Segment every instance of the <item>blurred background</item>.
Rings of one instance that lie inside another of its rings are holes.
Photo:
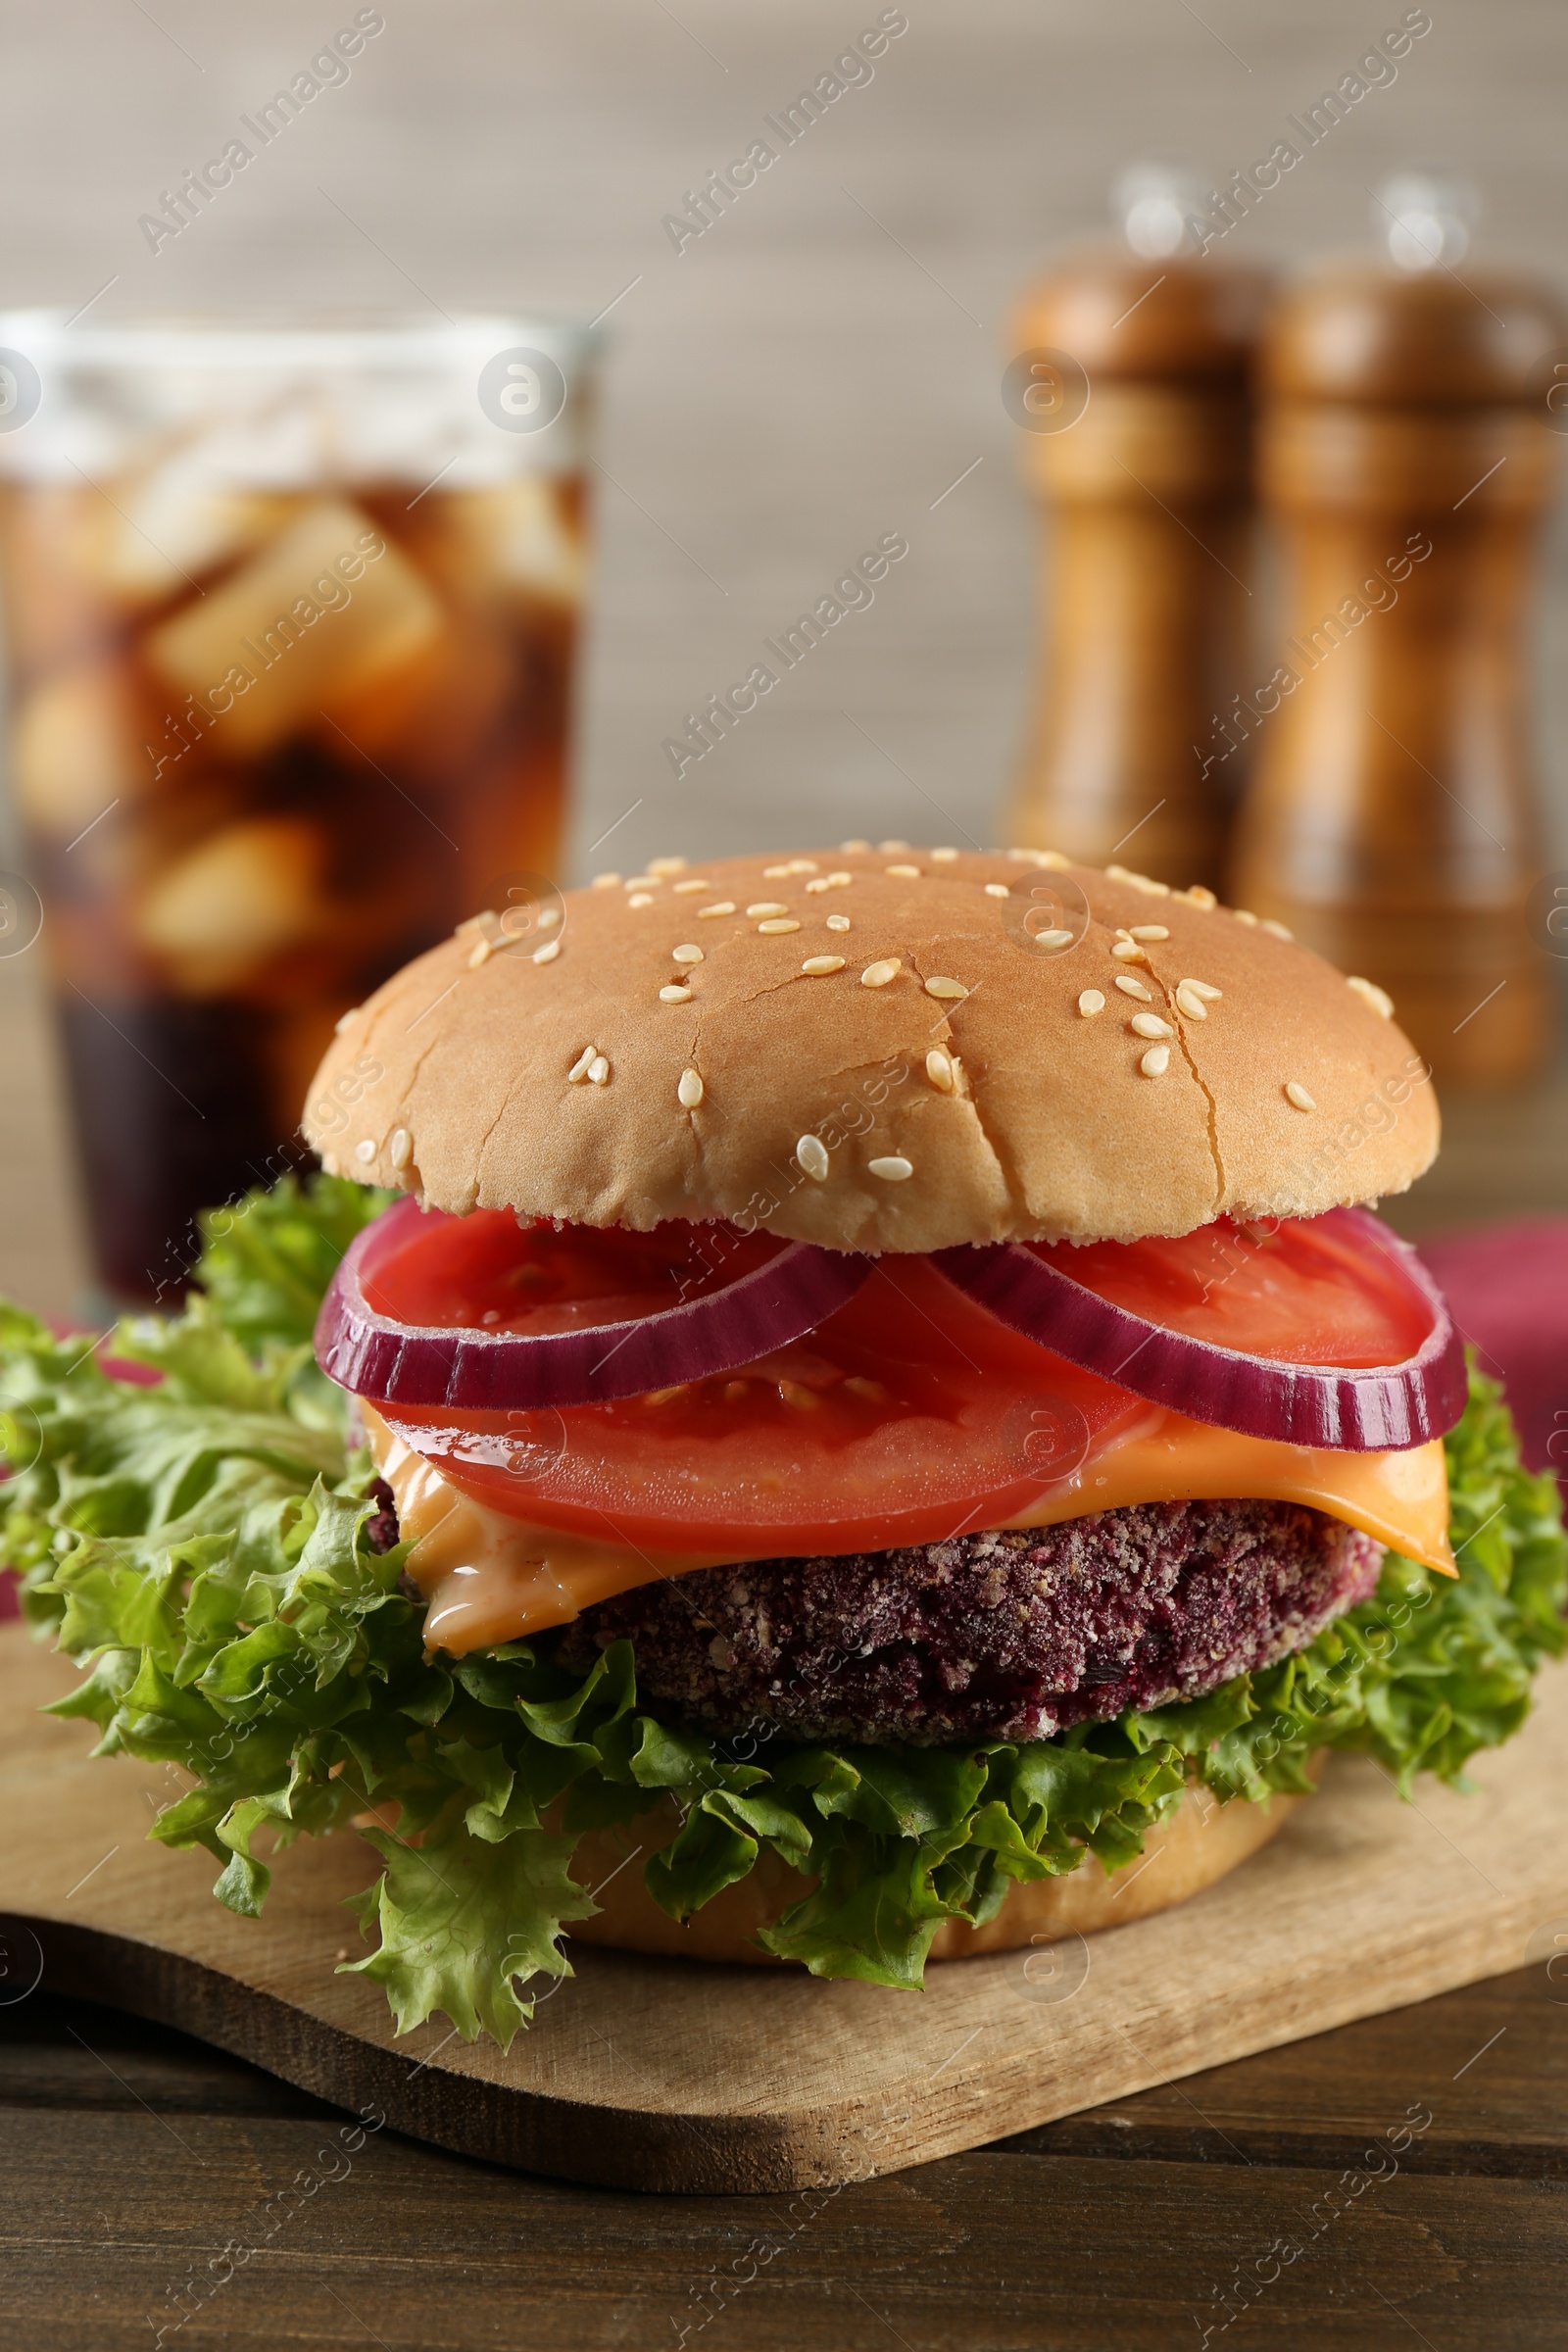
[[[570,804],[546,880],[639,872],[651,858],[868,838],[1117,851],[1092,827],[1170,757],[1171,706],[1204,665],[1182,778],[1120,857],[1170,881],[1224,885],[1236,851],[1225,771],[1269,761],[1276,816],[1247,845],[1264,916],[1360,888],[1369,859],[1408,871],[1408,837],[1446,844],[1425,903],[1481,1001],[1494,963],[1507,988],[1467,1021],[1453,1092],[1443,1166],[1394,1216],[1412,1232],[1568,1205],[1568,1094],[1556,1070],[1551,876],[1568,877],[1568,541],[1553,483],[1568,187],[1560,142],[1568,23],[1543,0],[1444,0],[1430,11],[1183,0],[908,0],[908,7],[645,0],[323,8],[283,0],[249,20],[201,0],[74,0],[48,12],[6,5],[3,304],[74,317],[78,336],[154,315],[386,312],[417,325],[479,314],[593,324],[600,342],[584,506],[594,555],[578,645]],[[25,906],[0,963],[0,1288],[50,1313],[78,1309],[92,1283],[41,942],[24,948]],[[1256,705],[1287,636],[1340,563],[1347,594],[1437,508],[1456,518],[1423,576],[1446,585],[1359,621],[1326,672],[1351,681],[1302,733],[1305,692],[1269,735]],[[694,720],[762,662],[778,682],[707,745]],[[188,176],[239,136],[255,152],[211,197],[174,202]],[[1269,530],[1253,514],[1251,426],[1274,403]],[[39,867],[37,821],[11,818],[0,860],[26,887]],[[1163,696],[1155,674],[1176,614],[1204,641]],[[1367,267],[1428,307],[1384,335]],[[1440,753],[1420,730],[1438,681],[1466,683]],[[1119,466],[1137,490],[1136,559],[1105,487]],[[864,554],[906,545],[853,600],[833,593]],[[256,137],[256,114],[302,75],[318,85]],[[1148,392],[1129,393],[1116,355],[1141,334]],[[358,24],[340,74],[309,72],[326,42]],[[1442,448],[1387,416],[1437,405]],[[1324,762],[1372,809],[1370,850]],[[1311,266],[1330,292],[1276,323]],[[1160,829],[1191,795],[1191,859]],[[791,653],[788,633],[827,599],[840,609]],[[1397,738],[1397,775],[1348,739]],[[1387,259],[1396,220],[1429,250]],[[731,168],[760,142],[775,153],[751,178]],[[12,547],[12,651],[25,582]],[[1528,997],[1544,1008],[1520,1030],[1502,1016]],[[429,838],[430,874],[459,851]]]

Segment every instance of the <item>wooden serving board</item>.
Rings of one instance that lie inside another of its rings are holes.
[[[575,1968],[505,2057],[492,2043],[464,2044],[439,2018],[399,2042],[378,1986],[333,1968],[364,1949],[343,1901],[376,1867],[359,1840],[306,1841],[281,1858],[263,1921],[238,1920],[212,1899],[213,1860],[147,1843],[150,1820],[174,1789],[160,1768],[89,1757],[89,1727],[34,1712],[74,1679],[70,1668],[12,1626],[0,1630],[0,1875],[11,1996],[39,1960],[48,1984],[177,2026],[351,2110],[375,2106],[399,2130],[474,2156],[575,2180],[665,2191],[776,2191],[898,2170],[1524,1964],[1551,1925],[1568,1923],[1568,1666],[1542,1675],[1539,1709],[1515,1742],[1477,1760],[1475,1796],[1423,1784],[1411,1808],[1366,1758],[1333,1758],[1323,1786],[1256,1858],[1186,1906],[1039,1954],[1019,1952],[933,1966],[922,1996],[775,1971],[652,1960],[577,1947]]]

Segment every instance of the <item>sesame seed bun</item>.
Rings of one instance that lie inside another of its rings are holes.
[[[680,865],[569,893],[514,940],[491,914],[399,972],[343,1024],[313,1084],[303,1130],[329,1169],[409,1191],[445,1211],[492,1205],[587,1224],[648,1229],[667,1218],[729,1219],[832,1248],[903,1252],[1012,1238],[1131,1239],[1185,1233],[1218,1216],[1304,1215],[1404,1190],[1435,1157],[1440,1122],[1428,1072],[1374,987],[1346,977],[1278,929],[1112,866],[1102,873],[1042,853],[988,855],[857,849]]]
[[[1140,1857],[1108,1874],[1090,1857],[1070,1874],[1013,1885],[995,1918],[978,1930],[953,1919],[940,1926],[930,1951],[934,1960],[969,1958],[1122,1925],[1188,1900],[1250,1858],[1282,1828],[1300,1798],[1277,1793],[1265,1802],[1217,1802],[1208,1791],[1191,1786],[1170,1820],[1148,1831]],[[640,1868],[624,1866],[630,1853],[645,1855],[669,1841],[680,1828],[680,1814],[667,1797],[657,1811],[636,1821],[631,1830],[589,1833],[575,1849],[571,1870],[578,1883],[598,1888],[596,1916],[569,1925],[568,1937],[623,1950],[710,1961],[779,1965],[754,1941],[758,1932],[810,1890],[810,1882],[770,1853],[763,1853],[747,1878],[723,1889],[682,1927],[660,1908],[647,1890]],[[1050,1960],[1029,1981],[1050,1988]]]

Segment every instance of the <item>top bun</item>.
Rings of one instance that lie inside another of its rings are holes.
[[[304,1130],[329,1169],[416,1193],[425,1204],[458,1213],[488,1205],[583,1224],[648,1229],[668,1218],[727,1219],[844,1250],[911,1251],[1007,1239],[1117,1239],[1181,1235],[1216,1217],[1302,1216],[1405,1189],[1435,1157],[1440,1122],[1428,1072],[1377,989],[1342,975],[1276,926],[1117,868],[1080,868],[1050,853],[976,854],[858,845],[808,856],[656,862],[657,872],[600,881],[522,913],[480,916],[404,969],[344,1021],[312,1088]]]

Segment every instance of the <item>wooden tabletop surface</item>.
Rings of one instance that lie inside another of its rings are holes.
[[[785,2197],[657,2197],[582,2188],[505,2173],[371,2129],[348,2156],[340,2114],[235,2060],[105,2009],[36,1993],[0,2013],[0,2333],[28,2352],[169,2343],[472,2352],[508,2344],[548,2352],[701,2344],[706,2352],[948,2351],[1155,2352],[1265,2340],[1281,2352],[1366,2352],[1410,2342],[1437,2352],[1541,2352],[1568,2341],[1568,1994],[1539,1966],[886,2180]]]

